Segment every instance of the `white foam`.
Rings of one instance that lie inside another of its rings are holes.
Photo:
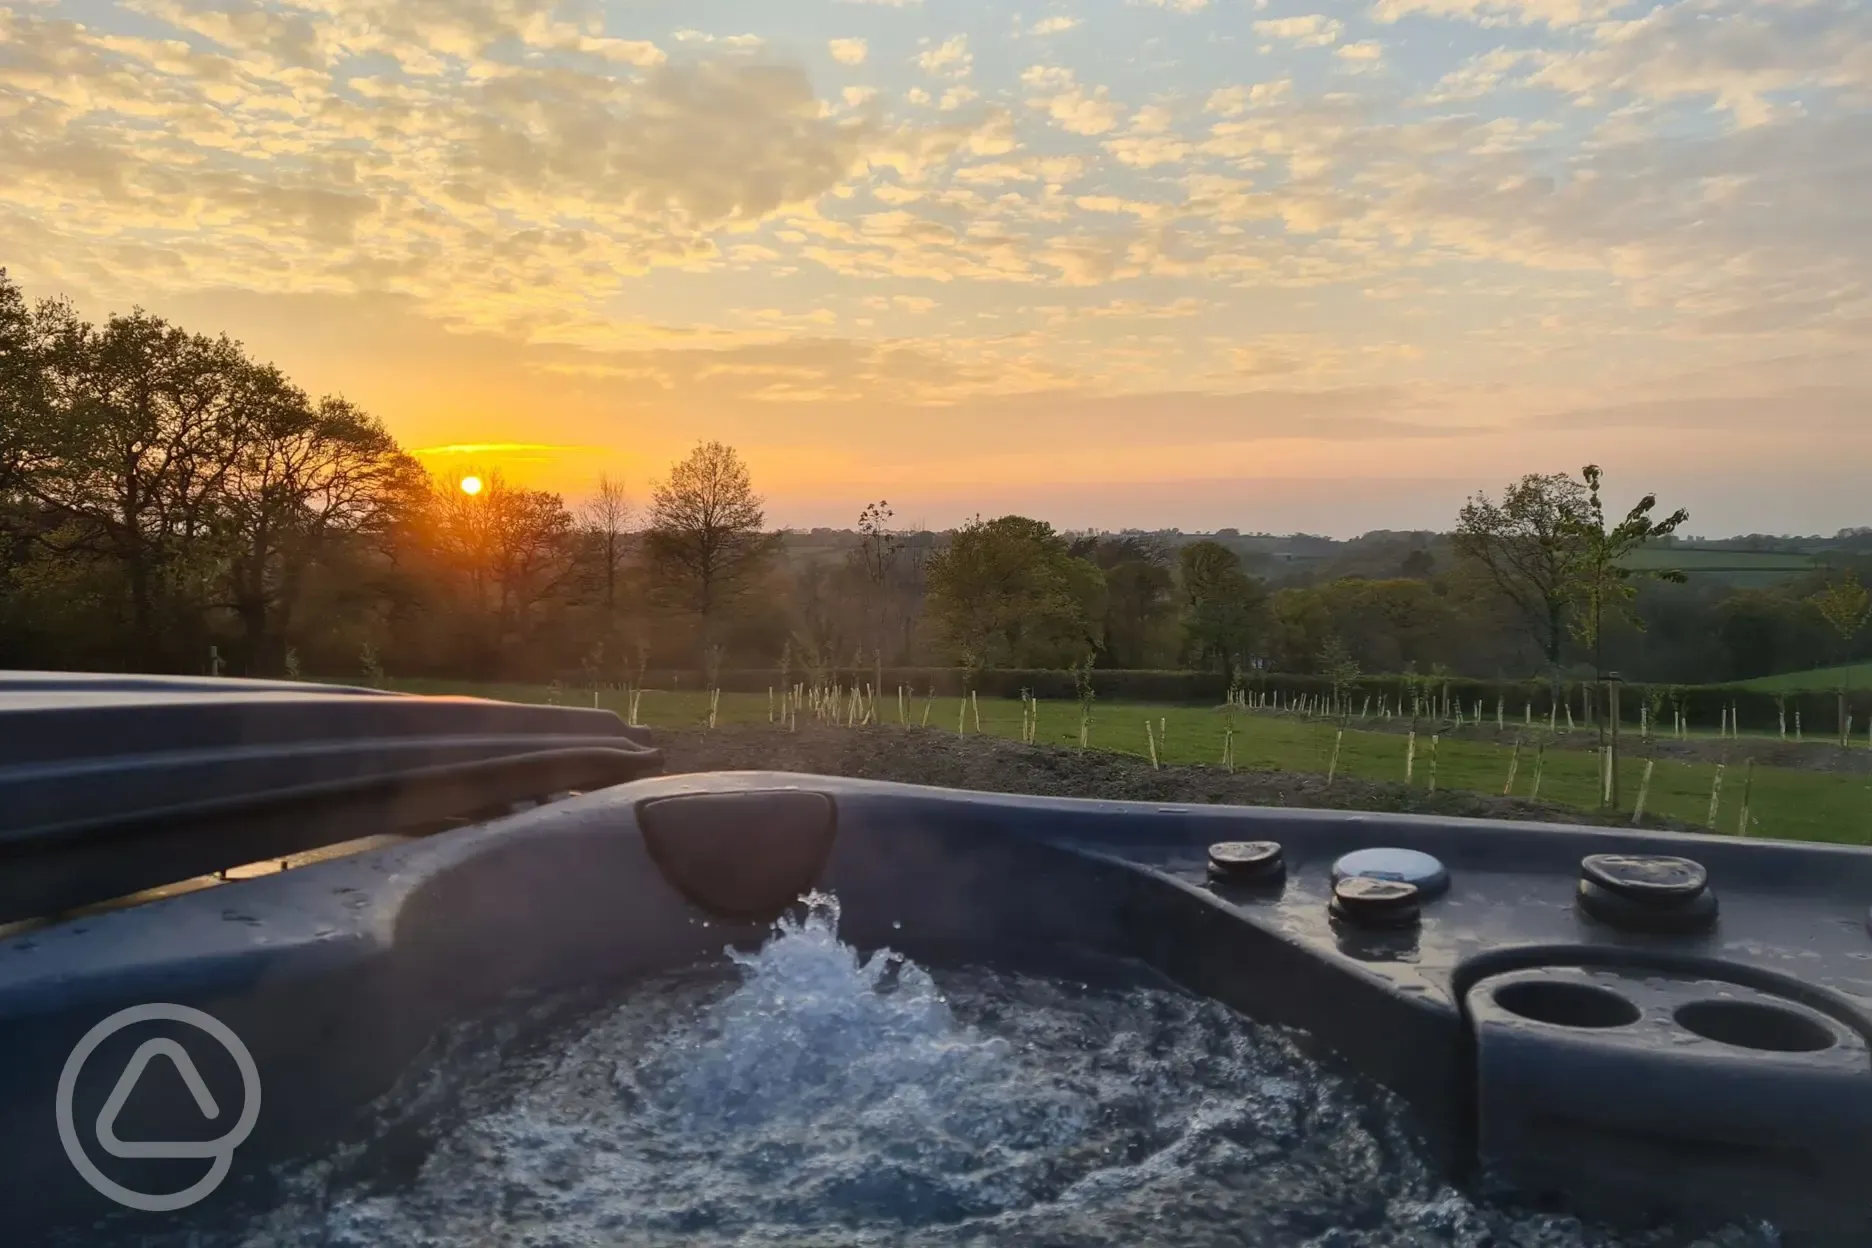
[[[605,1245],[1047,1244],[1333,1248],[1632,1248],[1689,1243],[1683,1234],[1614,1237],[1563,1218],[1517,1215],[1477,1204],[1448,1188],[1415,1148],[1397,1103],[1379,1091],[1323,1072],[1278,1032],[1250,1024],[1214,1003],[1160,990],[1110,990],[982,970],[932,974],[888,952],[865,959],[838,939],[836,902],[817,896],[755,954],[731,954],[734,976],[696,975],[644,987],[540,1050],[495,1064],[468,1045],[427,1072],[419,1103],[447,1109],[428,1121],[428,1154],[413,1177],[384,1191],[365,1188],[336,1163],[291,1175],[297,1194],[235,1242],[361,1248],[400,1244],[565,1248]],[[1767,1232],[1730,1230],[1708,1248],[1773,1248]]]

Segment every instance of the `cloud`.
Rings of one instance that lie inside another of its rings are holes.
[[[1079,19],[1070,16],[1056,15],[1041,20],[1033,25],[1030,33],[1037,36],[1043,36],[1060,33],[1076,28],[1080,23]]]
[[[1363,392],[1373,406],[1337,414],[1430,426],[1447,417],[1373,390],[1430,377],[1466,420],[1612,408],[1611,384],[1720,356],[1861,351],[1872,338],[1872,111],[1872,10],[1844,1],[1671,0],[1616,9],[1588,0],[1377,0],[1392,29],[1380,48],[1345,10],[1279,17],[1232,0],[1191,21],[1132,11],[1124,49],[955,37],[940,5],[869,14],[917,86],[863,87],[839,65],[871,65],[885,44],[818,31],[814,74],[767,49],[797,44],[777,17],[740,36],[624,26],[612,10],[575,0],[215,0],[117,0],[70,23],[39,6],[0,11],[0,255],[36,288],[167,308],[192,292],[270,291],[363,308],[391,298],[464,340],[534,344],[524,371],[649,412],[647,394],[696,420],[791,405],[969,404],[1026,390],[1084,398],[1197,389]],[[1140,407],[1205,449],[1220,444],[1202,403],[1161,396]],[[508,429],[430,429],[418,443],[496,441]],[[1037,5],[1023,33],[1037,36],[1075,21]],[[654,323],[635,308],[690,308],[688,323]],[[434,401],[385,381],[399,404]]]
[[[1209,0],[1127,0],[1131,4],[1146,7],[1160,8],[1182,13],[1192,13],[1200,11],[1207,7]]]
[[[1872,387],[1804,386],[1740,395],[1653,399],[1544,413],[1522,422],[1531,427],[1582,429],[1659,429],[1709,434],[1724,430],[1747,434],[1761,432],[1765,413],[1772,412],[1776,438],[1849,436],[1862,438],[1869,432],[1865,414],[1872,401]]]
[[[1509,74],[1535,56],[1534,50],[1501,47],[1472,58],[1442,76],[1422,98],[1425,104],[1439,104],[1478,98],[1490,94],[1506,82]]]
[[[687,44],[719,45],[723,47],[747,49],[759,47],[765,42],[761,36],[749,33],[724,36],[693,29],[679,29],[671,36],[679,42]]]
[[[1704,0],[1684,0],[1629,21],[1607,21],[1593,28],[1590,42],[1578,51],[1550,50],[1537,55],[1529,84],[1555,88],[1587,103],[1615,94],[1662,101],[1707,98],[1746,124],[1763,123],[1778,111],[1773,95],[1807,86],[1865,93],[1872,85],[1872,12],[1861,6],[1804,5],[1744,7]]]
[[[1544,24],[1557,27],[1597,20],[1608,16],[1635,0],[1378,0],[1372,10],[1373,16],[1381,22],[1393,22],[1412,16],[1470,21],[1485,25],[1522,24]]]
[[[421,457],[498,455],[505,455],[550,452],[556,453],[594,450],[600,448],[585,446],[545,443],[513,442],[451,444],[413,449],[409,453]]]
[[[919,54],[915,61],[926,74],[966,77],[972,69],[973,62],[967,35],[957,35]]]
[[[1253,23],[1254,31],[1265,37],[1290,42],[1300,47],[1316,47],[1329,46],[1338,40],[1344,29],[1342,21],[1314,14],[1274,19],[1258,20]]]
[[[0,78],[8,112],[0,130],[0,252],[13,253],[30,236],[41,275],[141,300],[162,287],[261,285],[290,290],[390,289],[414,295],[439,314],[532,336],[591,332],[579,323],[626,278],[658,267],[724,264],[723,241],[828,194],[869,167],[921,172],[972,146],[997,147],[1003,116],[981,112],[932,128],[831,111],[800,68],[746,56],[631,66],[620,72],[611,41],[552,21],[446,13],[457,69],[445,75],[351,77],[342,87],[279,68],[275,55],[315,61],[337,47],[377,44],[381,29],[339,26],[301,38],[274,26],[236,23],[222,34],[260,50],[204,51],[179,41],[131,39],[17,14],[0,16]],[[554,50],[550,58],[488,59],[481,52],[503,29]],[[413,10],[395,9],[385,20],[407,25]]]
[[[1271,81],[1220,88],[1210,92],[1204,107],[1206,112],[1228,116],[1238,116],[1253,107],[1271,105],[1290,95],[1293,83],[1288,78]]]
[[[1023,72],[1020,82],[1032,92],[1027,101],[1030,107],[1045,112],[1054,123],[1070,133],[1091,136],[1104,134],[1117,127],[1124,114],[1124,108],[1110,99],[1108,90],[1102,86],[1089,89],[1079,84],[1072,70],[1060,67],[1034,66]]]

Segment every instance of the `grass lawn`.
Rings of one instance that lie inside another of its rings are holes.
[[[1872,845],[1872,776],[1758,766],[1753,769],[1750,835]],[[1219,708],[1133,703],[1099,703],[1093,710],[1091,747],[1147,758],[1146,722],[1163,725],[1158,754],[1166,764],[1221,765],[1226,716]],[[1235,751],[1237,768],[1325,773],[1336,734],[1332,724],[1289,717],[1237,713]],[[1437,787],[1501,794],[1509,770],[1511,745],[1454,740],[1437,742],[1435,768]],[[1702,825],[1708,817],[1715,764],[1658,761],[1647,803],[1649,813]],[[1585,809],[1598,805],[1598,757],[1590,750],[1548,750],[1541,764],[1540,798]],[[1344,734],[1338,774],[1373,780],[1404,781],[1406,738],[1400,734],[1350,729]],[[639,718],[651,727],[698,727],[707,721],[707,696],[701,693],[645,690]],[[417,693],[456,693],[526,702],[546,702],[551,692],[543,686],[394,681],[393,688]],[[1046,745],[1077,746],[1079,710],[1074,702],[1042,702],[1036,740]],[[955,732],[964,703],[958,698],[915,698],[907,707],[910,721],[944,731]],[[1022,709],[1019,700],[983,699],[979,705],[981,732],[1012,739],[1021,735]],[[723,694],[717,715],[720,723],[766,723],[769,711],[766,695]],[[1745,769],[1733,764],[1724,773],[1716,830],[1737,832]],[[1642,757],[1621,759],[1621,806],[1630,811],[1645,767]],[[1531,738],[1521,757],[1513,793],[1531,796],[1537,754]],[[1427,786],[1431,770],[1429,741],[1419,738],[1412,783]],[[879,699],[879,724],[863,731],[900,731],[896,701]],[[621,692],[601,691],[599,704],[622,714],[627,710]],[[565,689],[560,695],[568,704],[590,700],[591,693]],[[965,731],[975,732],[973,713],[965,716]]]
[[[1766,588],[1812,571],[1816,561],[1809,555],[1777,552],[1753,552],[1688,548],[1651,548],[1632,552],[1622,561],[1627,568],[1648,571],[1667,569],[1679,570],[1701,582],[1715,581],[1740,588]]]
[[[1769,693],[1833,692],[1843,687],[1849,690],[1872,689],[1872,661],[1856,664],[1764,677],[1741,683],[1740,688]]]

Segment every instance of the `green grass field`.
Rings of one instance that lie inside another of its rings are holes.
[[[1812,556],[1796,553],[1743,551],[1695,548],[1643,548],[1628,554],[1622,562],[1633,569],[1675,569],[1691,573],[1726,571],[1796,573],[1809,570],[1815,566]]]
[[[1764,693],[1833,692],[1843,687],[1850,691],[1872,689],[1872,661],[1856,664],[1764,677],[1741,683],[1739,687]]]
[[[1756,766],[1750,796],[1751,836],[1872,845],[1872,776]],[[1093,708],[1092,748],[1147,758],[1146,722],[1163,725],[1159,756],[1167,764],[1221,765],[1226,716],[1217,708],[1104,702]],[[1325,773],[1336,731],[1328,722],[1237,713],[1235,755],[1237,768]],[[1449,740],[1437,743],[1435,768],[1437,787],[1500,794],[1509,772],[1511,745]],[[1708,817],[1715,764],[1658,761],[1646,807],[1650,813],[1703,826]],[[1589,810],[1598,804],[1598,759],[1591,750],[1547,750],[1541,765],[1540,798]],[[1339,758],[1339,774],[1362,779],[1403,782],[1407,739],[1399,733],[1347,730]],[[707,722],[707,695],[645,690],[639,718],[650,727],[699,727]],[[394,687],[407,692],[468,694],[524,702],[547,702],[552,692],[542,686],[396,681]],[[1073,702],[1042,702],[1039,710],[1038,743],[1077,747],[1079,710]],[[956,733],[964,702],[957,698],[915,698],[906,707],[910,722],[942,731]],[[980,732],[1013,740],[1021,735],[1022,707],[1017,700],[980,701]],[[717,723],[765,725],[769,714],[767,696],[723,694]],[[1725,770],[1716,830],[1732,834],[1738,830],[1744,771],[1734,764]],[[1629,811],[1639,789],[1644,759],[1629,756],[1620,761],[1622,807]],[[1533,743],[1523,749],[1513,793],[1530,797],[1535,769]],[[878,701],[879,725],[853,731],[902,731],[894,698]],[[1429,742],[1420,738],[1412,783],[1426,786],[1430,773]],[[603,691],[599,704],[620,713],[626,712],[623,693]],[[591,693],[565,689],[559,696],[567,703],[589,702]],[[975,732],[974,714],[967,714],[962,727]]]
[[[1812,571],[1816,565],[1812,556],[1791,553],[1738,551],[1691,548],[1651,548],[1632,552],[1623,560],[1624,566],[1640,571],[1680,570],[1697,583],[1717,582],[1737,588],[1767,588]]]

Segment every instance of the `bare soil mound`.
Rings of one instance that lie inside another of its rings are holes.
[[[736,770],[767,770],[881,780],[1003,793],[1173,803],[1350,809],[1566,823],[1629,823],[1629,817],[1602,819],[1591,812],[1543,802],[1458,791],[1430,792],[1397,784],[1338,778],[1329,786],[1322,775],[1266,771],[1227,772],[1215,767],[1177,766],[1153,768],[1147,762],[1122,755],[1047,746],[1031,746],[992,736],[962,736],[925,729],[807,727],[803,723],[797,732],[750,726],[656,731],[670,773]],[[1685,825],[1646,817],[1645,826],[1688,830]]]

